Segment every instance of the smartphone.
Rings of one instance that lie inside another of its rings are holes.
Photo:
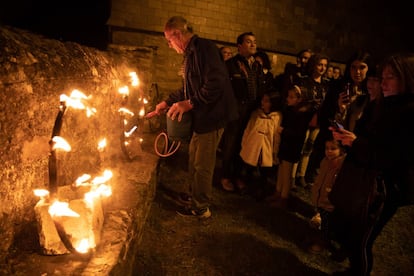
[[[344,127],[344,126],[336,121],[337,120],[331,120],[331,126],[336,130],[334,131],[338,131],[345,128]]]

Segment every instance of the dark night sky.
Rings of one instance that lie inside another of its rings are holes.
[[[16,0],[12,1],[1,1],[0,8],[0,22],[5,24],[30,30],[57,39],[65,41],[69,40],[74,41],[90,46],[100,48],[105,48],[107,36],[106,23],[110,15],[110,0],[45,0]]]

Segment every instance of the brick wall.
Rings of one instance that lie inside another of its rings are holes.
[[[388,50],[401,47],[401,37],[402,31],[398,15],[404,8],[392,8],[382,3],[384,1],[366,0],[362,1],[292,0],[221,1],[213,0],[161,0],[157,1],[145,0],[118,0],[112,2],[111,14],[108,25],[162,33],[164,24],[168,18],[174,15],[184,15],[193,25],[195,32],[204,37],[223,43],[234,43],[239,34],[246,31],[252,31],[257,35],[258,47],[274,52],[290,55],[295,55],[300,49],[309,48],[324,52],[336,61],[345,61],[357,47],[369,48],[374,52],[383,53]]]
[[[270,1],[266,0],[250,1],[245,0],[235,1],[195,0],[162,0],[158,1],[144,0],[118,0],[112,2],[111,15],[107,23],[110,28],[109,36],[113,44],[137,45],[155,48],[157,53],[153,66],[155,70],[154,81],[160,84],[161,92],[165,95],[175,87],[180,86],[180,81],[177,77],[181,59],[173,50],[169,49],[163,36],[163,29],[165,22],[173,15],[183,15],[193,26],[195,33],[203,37],[211,39],[216,42],[218,46],[225,45],[229,46],[237,53],[235,41],[239,34],[246,31],[252,31],[256,35],[258,47],[267,52],[272,60],[272,71],[275,76],[283,72],[284,67],[287,62],[295,62],[295,54],[302,49],[310,48],[317,52],[324,52],[330,57],[333,64],[338,65],[344,70],[344,61],[358,48],[366,48],[378,53],[383,53],[390,49],[398,49],[400,40],[394,39],[401,30],[392,25],[387,27],[387,32],[380,26],[386,22],[397,22],[386,19],[387,9],[375,0],[355,1],[326,1],[282,0]],[[372,28],[371,20],[375,20],[377,28]]]

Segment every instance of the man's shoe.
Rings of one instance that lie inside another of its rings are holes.
[[[306,179],[305,181],[305,177],[304,176],[300,176],[296,178],[296,185],[300,187],[306,187],[308,185]]]
[[[231,179],[223,178],[221,179],[221,183],[223,190],[230,192],[234,192],[235,190],[235,188],[233,184],[230,180]]]
[[[177,201],[182,205],[187,206],[191,205],[191,200],[192,200],[191,196],[185,193],[179,193],[178,198],[177,196]]]
[[[197,210],[192,208],[184,208],[183,210],[177,211],[177,214],[183,217],[196,217],[204,219],[209,218],[211,217],[211,213],[208,207],[205,208]]]

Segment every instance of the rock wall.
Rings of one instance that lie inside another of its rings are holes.
[[[69,95],[74,88],[84,93],[97,111],[95,115],[88,119],[83,111],[66,110],[61,136],[69,136],[73,150],[60,167],[60,175],[70,172],[71,177],[59,178],[59,185],[71,184],[75,175],[79,176],[84,173],[98,173],[104,165],[110,165],[122,156],[119,139],[121,131],[119,114],[118,110],[122,103],[122,98],[118,92],[119,87],[130,84],[129,72],[136,71],[141,81],[139,88],[131,91],[129,105],[133,112],[137,102],[132,102],[138,92],[147,93],[152,82],[152,64],[155,50],[148,48],[113,46],[106,51],[102,51],[75,43],[48,39],[39,35],[8,26],[0,26],[0,179],[0,232],[2,236],[0,243],[0,260],[3,260],[18,236],[34,221],[34,206],[38,199],[33,193],[34,188],[49,189],[49,177],[48,164],[50,149],[49,143],[59,108],[61,94]],[[96,149],[98,141],[102,136],[106,136],[108,143],[104,159]]]

